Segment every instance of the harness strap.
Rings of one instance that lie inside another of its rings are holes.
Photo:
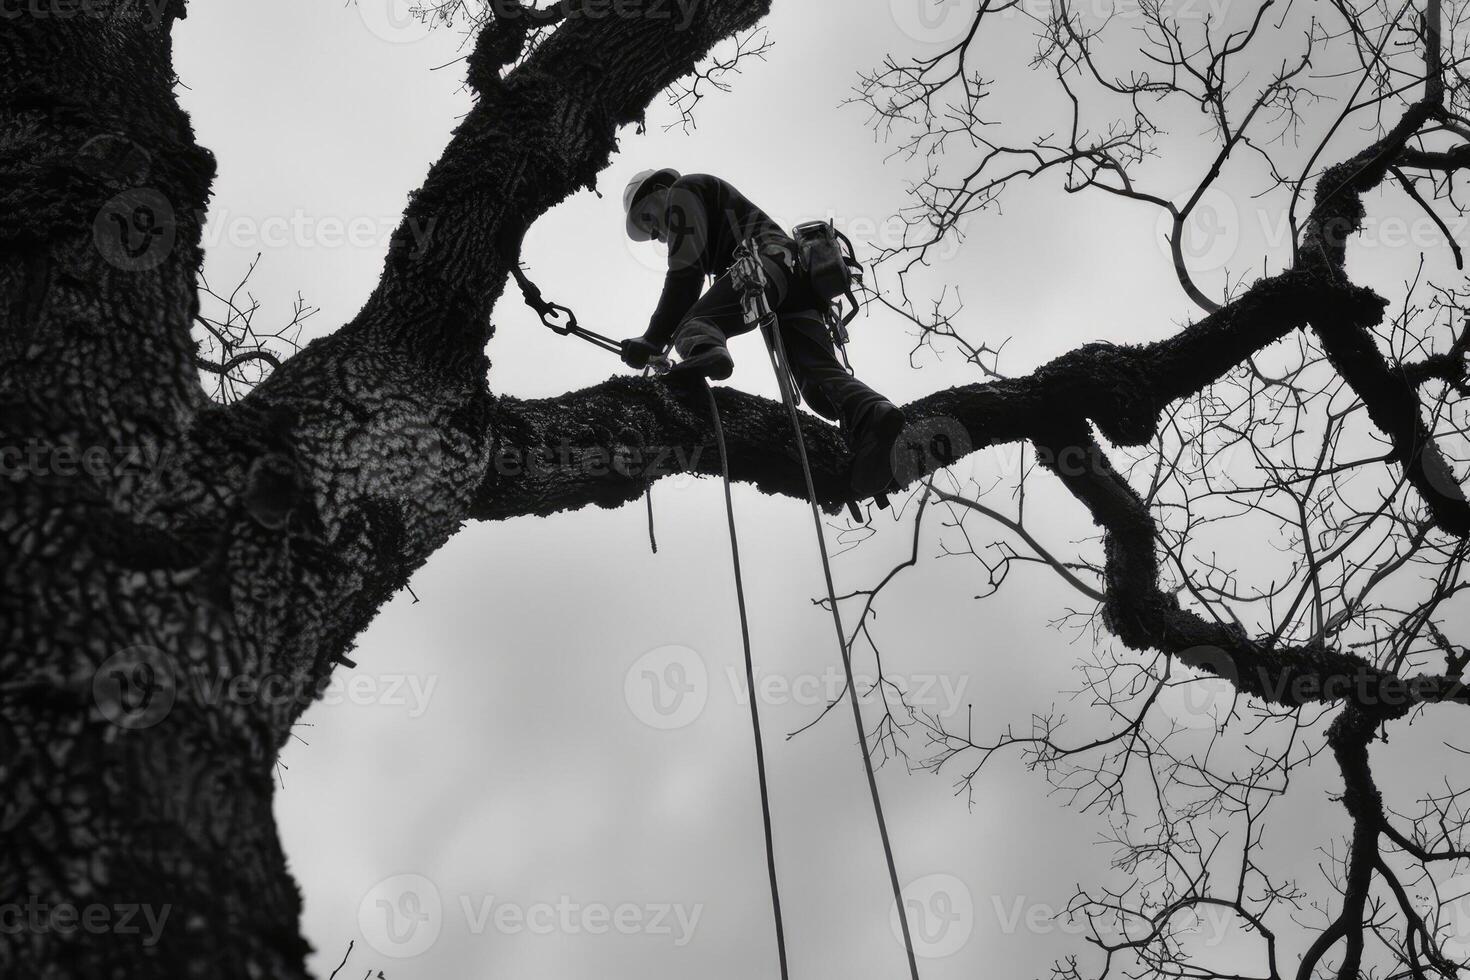
[[[832,309],[834,336],[846,362],[845,346],[848,341],[847,327],[858,314],[861,307],[855,295],[855,288],[862,288],[865,273],[864,266],[855,258],[856,254],[850,238],[834,226],[833,230],[836,236],[845,248],[843,259],[848,268],[852,284],[844,295],[850,308],[846,314],[839,313],[835,301]]]

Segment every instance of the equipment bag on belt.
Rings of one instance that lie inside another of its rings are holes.
[[[807,275],[815,292],[822,300],[833,303],[842,298],[847,299],[850,310],[839,319],[844,329],[856,315],[859,308],[854,292],[863,278],[863,268],[855,258],[851,241],[829,221],[815,221],[796,226],[793,230],[793,238],[797,244],[800,266]],[[845,328],[842,332],[845,342]]]

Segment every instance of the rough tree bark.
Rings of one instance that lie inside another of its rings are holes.
[[[0,933],[0,975],[37,977],[305,976],[297,890],[286,868],[272,817],[272,763],[294,720],[382,603],[465,521],[488,470],[499,424],[487,383],[489,314],[515,256],[501,245],[606,167],[619,127],[638,119],[653,96],[691,69],[715,42],[759,20],[767,0],[709,0],[684,28],[673,4],[652,1],[627,17],[569,18],[513,73],[499,70],[520,52],[526,17],[482,32],[468,63],[477,102],[409,205],[377,288],[353,321],[296,356],[241,405],[222,411],[205,400],[192,359],[200,228],[214,167],[174,99],[169,28],[185,13],[182,1],[160,9],[121,0],[50,18],[23,16],[0,19],[0,436],[12,478],[0,481],[2,721],[0,725],[0,893],[31,908],[144,906],[169,912],[160,941],[48,924]],[[257,691],[304,691],[303,697],[218,697],[220,680]]]
[[[0,706],[0,894],[39,905],[148,905],[169,915],[157,944],[114,933],[42,928],[0,933],[0,975],[46,977],[305,976],[298,896],[272,823],[273,762],[292,725],[380,607],[464,522],[625,503],[680,459],[706,474],[717,467],[702,395],[628,377],[548,400],[495,398],[488,387],[489,319],[525,227],[608,165],[618,130],[719,41],[761,19],[770,0],[705,0],[684,30],[671,4],[649,0],[637,16],[567,19],[519,65],[526,19],[503,19],[482,31],[467,64],[477,101],[406,210],[377,287],[353,320],[292,358],[237,406],[209,404],[192,361],[200,230],[214,166],[174,99],[169,29],[185,8],[176,0],[151,19],[125,0],[71,18],[0,20],[0,442],[9,470],[0,484]],[[1241,688],[1268,700],[1362,699],[1364,725],[1413,701],[1466,697],[1449,679],[1386,676],[1345,650],[1282,647],[1200,619],[1159,589],[1152,525],[1142,502],[1108,463],[1092,429],[1116,445],[1140,445],[1152,435],[1161,410],[1295,329],[1314,328],[1396,448],[1397,460],[1445,530],[1466,534],[1470,510],[1425,438],[1409,371],[1393,374],[1368,335],[1385,302],[1345,279],[1341,247],[1363,214],[1360,200],[1435,108],[1431,98],[1319,189],[1300,263],[1163,342],[1138,347],[1091,344],[1017,379],[940,391],[907,407],[912,417],[957,419],[978,449],[1025,438],[1107,533],[1106,621],[1128,645],[1177,653],[1208,643],[1226,652]],[[791,437],[779,404],[721,389],[733,474],[767,492],[801,494]],[[840,506],[846,457],[833,429],[808,418],[806,434],[824,507]],[[219,697],[222,684],[300,697]],[[1464,377],[1462,361],[1413,369]],[[1334,693],[1325,680],[1367,677]]]

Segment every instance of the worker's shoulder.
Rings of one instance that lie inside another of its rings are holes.
[[[717,176],[703,173],[693,173],[683,175],[674,182],[674,188],[681,188],[691,191],[705,193],[718,192],[722,190],[738,192],[729,182]]]

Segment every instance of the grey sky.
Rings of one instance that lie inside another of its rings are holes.
[[[737,684],[740,650],[718,482],[677,479],[654,488],[660,554],[649,554],[642,506],[467,527],[412,580],[367,632],[331,701],[308,712],[276,806],[320,975],[330,974],[351,939],[359,943],[345,976],[381,967],[390,979],[775,976],[749,729]],[[284,319],[298,290],[318,308],[307,335],[324,334],[354,315],[378,275],[388,232],[468,103],[457,64],[459,32],[388,31],[372,0],[258,0],[250,4],[194,4],[178,32],[177,64],[199,139],[219,156],[206,271],[215,285],[234,284],[257,251],[265,253],[251,285],[266,318]],[[720,173],[786,224],[831,213],[863,242],[878,238],[921,165],[887,156],[858,107],[837,108],[861,71],[948,37],[943,16],[925,29],[906,0],[776,0],[770,57],[699,107],[697,132],[663,131],[674,115],[660,103],[644,136],[628,130],[597,195],[582,191],[534,225],[524,257],[548,295],[577,309],[586,325],[618,337],[642,332],[662,279],[658,248],[626,242],[619,203],[624,180],[645,166]],[[897,977],[903,954],[889,926],[890,898],[849,719],[841,710],[792,742],[782,737],[813,719],[838,665],[827,616],[810,602],[822,585],[805,504],[736,489],[757,662],[777,683],[764,709],[777,841],[794,977]],[[1061,807],[1042,777],[1004,759],[981,777],[973,810],[950,779],[887,766],[880,773],[901,878],[968,894],[970,920],[951,949],[934,922],[925,979],[1034,976],[1082,943],[1045,918],[1081,884],[1107,879],[1110,850],[1095,843],[1108,821]],[[1083,342],[1158,339],[1191,314],[1160,247],[1155,213],[1099,194],[1064,196],[1054,182],[1020,187],[1005,209],[972,219],[964,248],[946,251],[921,285],[962,284],[970,337],[1011,341],[1004,364],[1018,373]],[[879,626],[888,671],[925,685],[957,725],[972,702],[977,735],[1028,722],[1080,683],[1073,666],[1089,641],[1046,627],[1072,601],[1045,571],[1022,571],[997,601],[974,602],[984,582],[972,561],[941,559],[931,536],[920,544],[924,561],[884,598]],[[609,355],[543,331],[512,290],[496,310],[490,385],[498,393],[544,396],[595,383],[622,369]],[[912,339],[899,319],[877,315],[855,322],[852,358],[860,375],[898,401],[977,378],[957,357],[908,359]],[[689,649],[708,673],[704,708],[686,726],[663,731],[642,721],[624,686],[639,658],[670,645]],[[398,875],[422,875],[442,899],[436,940],[411,958],[381,956],[358,916],[381,882]],[[909,552],[909,525],[880,514],[877,537],[835,562],[839,590],[868,586]],[[1322,807],[1333,777],[1313,769],[1281,810],[1281,856],[1309,873],[1316,854],[1294,852],[1292,831],[1341,816]],[[1042,80],[1015,71],[1030,51],[1015,50],[993,101],[1008,119],[1047,109]],[[1092,533],[1078,506],[1051,487],[1036,493],[1049,542],[1059,546]],[[734,342],[737,385],[774,396],[765,356],[752,336]],[[1240,207],[1241,244],[1231,266],[1258,261],[1258,222]],[[1383,267],[1390,282],[1418,253],[1398,248]],[[597,931],[599,908],[631,925]],[[870,652],[858,649],[858,672],[872,673]],[[977,456],[961,472],[996,466]]]

